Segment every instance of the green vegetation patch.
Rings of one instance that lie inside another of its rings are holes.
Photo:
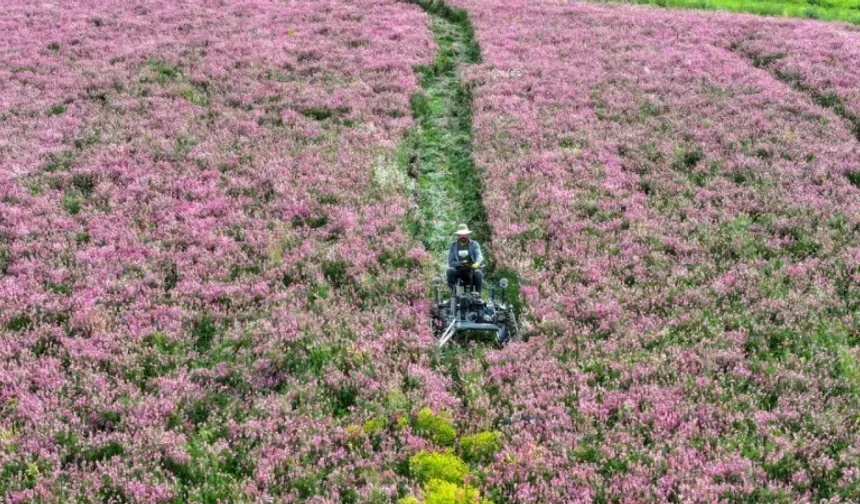
[[[61,115],[61,114],[65,113],[66,109],[65,105],[62,104],[58,104],[53,106],[49,109],[48,114],[50,116]]]
[[[424,499],[424,504],[493,504],[489,499],[482,499],[478,490],[468,486],[464,487],[456,484],[440,480],[432,480],[423,487]],[[409,497],[400,501],[403,504],[417,503],[422,502],[413,497]]]
[[[470,485],[467,479],[471,473],[467,464],[461,459],[449,451],[441,453],[422,451],[410,458],[409,465],[410,471],[413,477],[423,484],[422,489],[423,500],[410,496],[400,500],[399,504],[493,504],[489,499],[481,498],[480,491]]]
[[[181,67],[165,60],[157,58],[152,58],[147,61],[146,65],[151,71],[153,75],[153,79],[143,79],[142,82],[148,82],[153,81],[162,84],[178,80],[183,75]]]
[[[32,324],[32,320],[28,315],[24,314],[19,314],[14,316],[7,322],[6,327],[11,331],[21,331],[29,328]]]
[[[74,159],[75,155],[74,151],[58,151],[60,152],[55,152],[48,155],[48,162],[43,166],[44,171],[49,172],[64,171],[69,169]]]
[[[501,433],[494,431],[485,431],[471,436],[464,436],[460,439],[459,444],[463,459],[474,463],[491,461],[493,457],[501,448]]]
[[[735,12],[747,12],[760,15],[790,17],[836,21],[843,21],[857,24],[860,23],[860,0],[829,0],[825,1],[813,0],[631,0],[631,3],[654,5],[665,7],[716,10]]]
[[[450,414],[444,411],[436,414],[429,408],[424,408],[417,413],[414,422],[414,427],[415,431],[424,437],[440,445],[448,446],[452,445],[457,435]]]
[[[421,483],[426,483],[432,480],[440,480],[457,484],[463,484],[470,471],[465,462],[455,455],[449,452],[430,452],[422,451],[410,458],[410,470],[413,476]]]

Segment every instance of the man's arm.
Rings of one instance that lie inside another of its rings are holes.
[[[483,258],[480,246],[477,241],[473,241],[473,242],[475,246],[475,263],[473,264],[480,266],[483,262]]]
[[[459,260],[457,259],[455,250],[456,246],[456,241],[449,249],[449,258],[448,263],[449,267],[455,267],[455,268],[459,266]]]

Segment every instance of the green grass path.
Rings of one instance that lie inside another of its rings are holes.
[[[415,68],[423,91],[412,96],[410,106],[416,125],[405,143],[407,156],[401,156],[413,165],[407,168],[416,178],[416,196],[419,211],[410,218],[410,230],[441,263],[445,262],[445,255],[457,223],[466,222],[473,231],[473,237],[481,243],[487,257],[491,233],[481,196],[483,191],[481,175],[472,158],[472,131],[471,98],[458,73],[460,65],[480,62],[480,54],[471,25],[465,12],[452,9],[439,2],[417,0],[417,4],[430,14],[430,27],[438,47],[434,64]]]

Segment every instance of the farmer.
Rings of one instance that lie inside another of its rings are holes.
[[[458,224],[455,234],[457,238],[450,246],[448,257],[447,282],[452,289],[459,277],[465,284],[473,274],[473,286],[477,292],[481,292],[483,277],[481,268],[483,257],[478,242],[469,238],[471,232],[466,224]]]

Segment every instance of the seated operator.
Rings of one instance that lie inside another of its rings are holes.
[[[466,224],[458,224],[455,234],[457,238],[450,246],[448,258],[447,281],[449,287],[453,288],[458,278],[467,283],[472,276],[473,284],[476,292],[481,292],[483,277],[481,268],[483,257],[478,242],[468,238],[471,232]]]

